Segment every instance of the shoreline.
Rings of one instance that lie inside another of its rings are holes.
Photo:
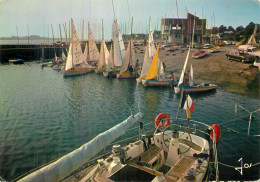
[[[197,83],[208,82],[214,84],[231,92],[243,94],[243,93],[247,93],[250,89],[249,85],[254,85],[259,88],[259,71],[257,67],[252,66],[252,63],[244,63],[232,60],[228,60],[225,55],[228,51],[233,49],[237,49],[238,46],[231,45],[233,46],[228,46],[220,47],[219,52],[213,53],[208,53],[206,56],[199,59],[193,59],[191,54],[199,50],[195,48],[191,50],[188,63],[186,70],[189,70],[189,64],[192,60],[192,64],[194,73],[194,82]],[[159,51],[159,57],[166,65],[166,75],[170,74],[171,70],[174,74],[175,78],[179,78],[184,64],[187,53],[188,48],[179,48],[173,52],[168,51],[168,48],[165,48]],[[138,58],[140,62],[140,65],[142,65],[145,50],[145,46],[136,46],[136,58]]]

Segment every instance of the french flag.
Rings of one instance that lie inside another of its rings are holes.
[[[181,107],[182,108],[186,110],[187,110],[187,107],[192,113],[195,109],[195,107],[193,102],[191,98],[187,93],[187,96],[184,92],[182,100]]]

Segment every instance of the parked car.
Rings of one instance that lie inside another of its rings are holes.
[[[248,63],[252,63],[257,59],[255,55],[247,54],[242,54],[238,52],[240,51],[236,50],[233,50],[229,51],[226,55],[227,59],[232,60],[240,61],[243,62]]]

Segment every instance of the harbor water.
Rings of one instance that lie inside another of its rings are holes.
[[[176,117],[180,95],[176,95],[171,88],[145,88],[141,85],[137,85],[135,80],[108,79],[100,75],[93,73],[86,75],[64,78],[62,72],[56,71],[49,67],[42,69],[36,61],[20,65],[4,64],[0,65],[0,176],[9,181],[13,180],[19,176],[35,168],[58,158],[74,150],[90,140],[97,135],[124,120],[132,113],[143,112],[144,134],[154,128],[153,121],[157,114],[164,112],[170,114],[172,118]],[[260,140],[259,136],[260,122],[260,112],[252,112],[260,109],[259,95],[230,93],[220,87],[214,92],[191,95],[196,109],[191,115],[191,119],[204,122],[210,125],[214,123],[220,124],[221,130],[221,138],[218,146],[218,156],[220,172],[220,180],[256,180],[260,178]],[[124,139],[131,136],[134,141],[138,132],[138,128],[129,131]],[[179,116],[185,118],[184,109]],[[181,124],[186,125],[186,121],[177,121]],[[237,113],[235,116],[235,103],[237,103]],[[250,112],[252,116],[249,129]],[[236,168],[241,166],[245,168]],[[258,89],[254,87],[250,89]]]

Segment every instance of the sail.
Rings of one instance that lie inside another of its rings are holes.
[[[72,19],[71,18],[72,28],[72,62],[73,66],[80,64],[83,62],[82,55],[81,43],[79,39],[76,31],[75,26]]]
[[[113,46],[111,43],[111,46],[108,60],[107,67],[106,66],[106,71],[112,71],[114,67],[113,56]]]
[[[149,44],[147,44],[145,51],[144,59],[142,68],[140,76],[140,78],[144,78],[146,75],[150,67],[151,63],[149,56],[149,49],[148,51],[149,47]]]
[[[88,31],[89,47],[89,53],[90,61],[93,61],[98,62],[99,58],[100,54],[99,56],[99,52],[96,45],[91,29],[89,23],[88,25]]]
[[[153,60],[146,76],[145,79],[146,80],[152,79],[157,77],[158,75],[158,64],[159,66],[158,62],[159,46],[158,44],[157,50],[154,56]]]
[[[66,63],[65,68],[65,70],[69,70],[69,69],[73,68],[72,59],[72,43],[70,43],[68,54]]]
[[[122,66],[123,62],[124,62],[124,58],[126,53],[124,44],[121,33],[120,32],[119,25],[118,27],[117,21],[115,18],[113,25],[113,36],[114,52],[114,65],[117,66]]]
[[[249,39],[247,44],[249,45],[256,44],[255,36],[257,31],[257,24],[255,24],[254,30],[250,38],[251,39]]]
[[[184,66],[182,70],[182,71],[178,84],[178,86],[182,84],[183,83],[184,75],[188,61],[190,52],[190,46],[185,60]]]
[[[193,86],[193,67],[191,62],[190,65],[190,70],[189,83],[190,86]]]
[[[125,73],[123,72],[127,71],[128,67],[131,66],[134,68],[135,66],[136,61],[135,56],[135,51],[133,42],[132,38],[131,38],[128,44],[128,46],[125,56],[125,60],[121,68],[120,73]]]
[[[115,140],[122,135],[135,123],[143,117],[143,113],[140,112],[135,115],[131,116],[121,123],[106,131],[100,134],[87,143],[83,145],[79,148],[64,156],[60,158],[56,161],[46,166],[41,168],[26,176],[19,180],[19,182],[36,182],[34,181],[41,182],[53,182],[60,181],[76,170],[88,161],[107,146],[111,144]]]
[[[87,64],[88,64],[88,47],[87,42],[86,42],[83,55],[83,62]]]
[[[149,49],[148,48],[150,60],[151,61],[153,60],[153,56],[155,55],[156,50],[154,42],[152,29],[151,26],[151,20],[150,18],[149,25],[149,37],[148,41]]]
[[[66,60],[66,56],[63,50],[62,51],[62,57],[61,57],[64,62]]]
[[[108,62],[109,53],[105,43],[105,40],[103,40],[101,46],[100,55],[98,63],[98,69],[102,69],[100,68],[105,67]]]

